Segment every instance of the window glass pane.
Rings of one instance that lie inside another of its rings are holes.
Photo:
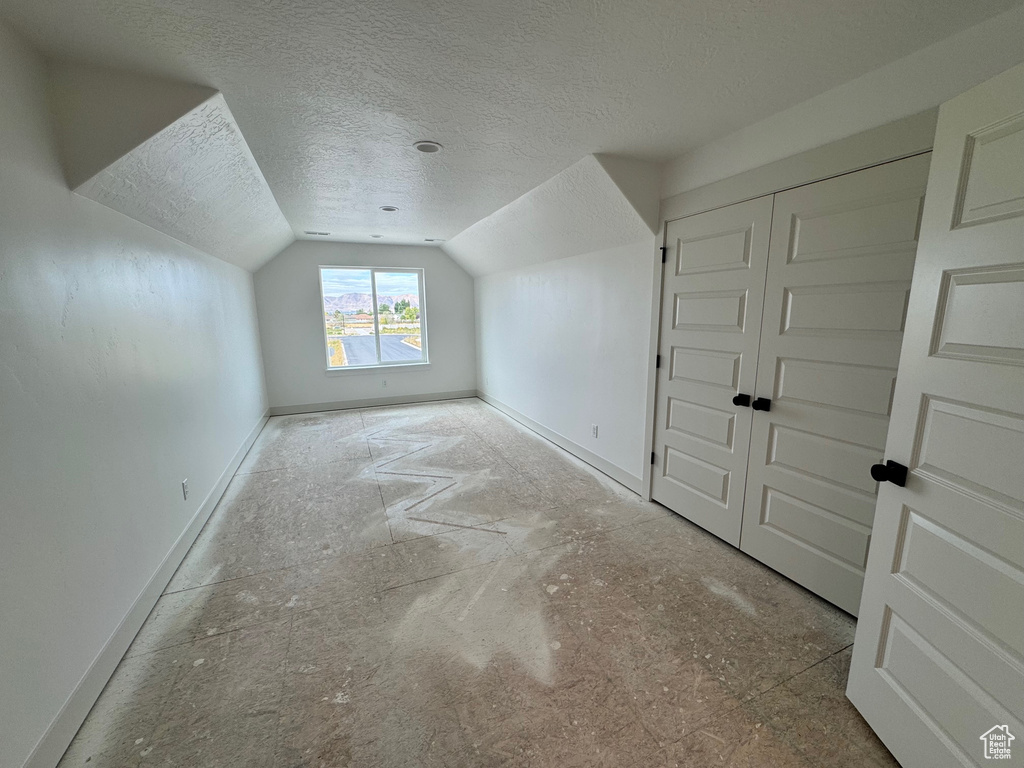
[[[377,365],[377,339],[374,324],[373,300],[370,270],[323,268],[321,272],[329,367]]]
[[[415,272],[399,272],[375,271],[376,278],[382,362],[419,361],[424,359],[423,342],[420,316],[422,305],[419,287],[419,274]]]

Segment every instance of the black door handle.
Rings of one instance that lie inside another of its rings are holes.
[[[751,400],[750,395],[744,394],[738,394],[731,400],[735,406],[746,407],[750,406]]]
[[[899,487],[905,487],[908,473],[908,467],[890,460],[883,464],[877,464],[872,466],[870,472],[872,478],[879,482],[888,481]]]
[[[771,399],[761,397],[754,400],[750,406],[755,410],[768,412],[771,408]]]

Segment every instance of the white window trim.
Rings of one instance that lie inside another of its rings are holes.
[[[426,369],[430,368],[425,282],[425,269],[417,267],[381,267],[320,264],[317,270],[320,292],[319,316],[323,339],[323,348],[327,365],[325,371],[329,375],[342,375],[348,373],[365,373],[378,371],[382,369]],[[326,324],[324,319],[323,269],[365,270],[370,272],[371,282],[372,307],[378,360],[380,360],[379,305],[376,288],[376,272],[394,273],[407,272],[417,274],[420,308],[420,321],[422,352],[422,360],[398,361],[381,361],[372,365],[354,366],[331,366]]]

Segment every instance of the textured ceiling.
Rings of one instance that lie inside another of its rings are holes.
[[[293,232],[278,207],[245,142],[221,94],[216,94],[76,188],[76,192],[148,225],[194,247],[251,271],[259,268],[294,240]]]
[[[0,0],[0,14],[49,55],[159,74],[221,90],[293,229],[331,231],[333,239],[369,241],[370,233],[385,234],[385,242],[421,242],[425,238],[450,238],[592,152],[604,152],[650,160],[667,159],[781,110],[1017,4],[1019,0],[615,0],[509,0],[487,3],[457,0]],[[445,145],[444,153],[428,157],[410,147],[416,139],[434,139]],[[399,213],[382,214],[380,205],[399,205]]]

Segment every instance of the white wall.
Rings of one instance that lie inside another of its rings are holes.
[[[653,348],[650,341],[660,167],[628,158],[591,154],[449,241],[443,248],[476,278],[478,388],[485,399],[625,485],[639,491],[642,481],[648,372]],[[594,423],[600,436],[591,436]]]
[[[439,248],[432,247],[297,241],[263,267],[255,275],[255,290],[270,403],[274,413],[371,401],[384,398],[419,399],[476,391],[476,378],[473,285],[472,279]],[[425,309],[427,321],[430,367],[326,372],[318,265],[424,268],[425,272]]]
[[[655,244],[653,235],[637,243],[477,278],[476,282],[479,382],[481,392],[620,470],[609,474],[632,476],[629,485],[638,489],[643,469],[645,420]],[[591,424],[599,425],[599,438],[591,437]],[[574,451],[583,458],[589,458],[584,452]]]
[[[198,252],[66,189],[46,105],[44,64],[17,36],[0,26],[0,319],[0,766],[21,766],[113,635],[115,639],[38,756],[38,764],[54,764],[152,603],[152,579],[171,576],[163,563],[266,409],[251,274]],[[192,491],[184,502],[180,483],[187,476]]]

